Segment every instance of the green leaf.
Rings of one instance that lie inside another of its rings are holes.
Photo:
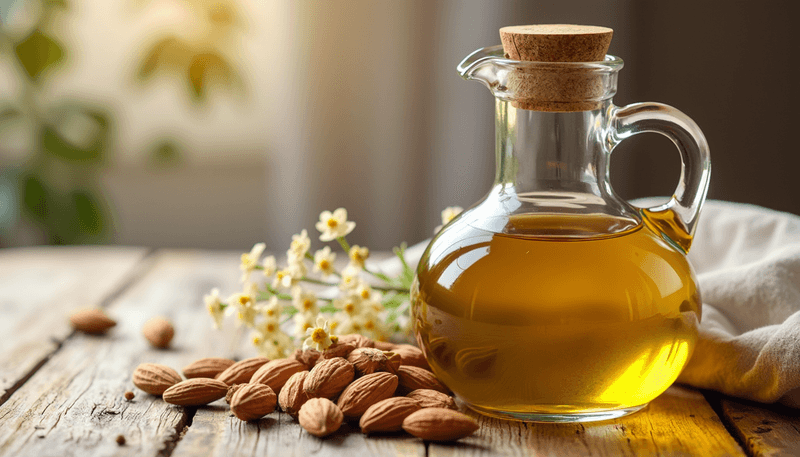
[[[101,111],[82,106],[68,106],[55,112],[51,117],[56,123],[45,125],[42,129],[41,143],[45,151],[55,156],[68,161],[97,163],[101,162],[108,142],[109,130],[109,121],[107,115]],[[70,131],[70,129],[76,129],[81,131]]]
[[[43,182],[39,180],[36,176],[30,175],[22,178],[22,185],[23,207],[27,214],[37,221],[44,222],[48,217],[50,213],[50,200],[49,193]]]
[[[83,234],[92,235],[99,235],[103,233],[105,228],[104,217],[101,207],[96,198],[89,191],[74,191],[70,196],[76,220],[78,232]]]
[[[15,51],[17,58],[31,79],[37,81],[46,69],[53,67],[62,62],[65,56],[65,52],[59,43],[49,36],[36,29],[22,41],[15,46]]]

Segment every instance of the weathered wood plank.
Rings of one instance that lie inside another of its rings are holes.
[[[786,456],[800,456],[800,416],[796,411],[774,405],[767,407],[750,402],[735,400],[723,397],[720,401],[723,418],[739,439],[745,446],[749,454],[759,457]]]
[[[148,250],[141,248],[76,247],[39,247],[32,248],[0,250],[0,335],[14,335],[0,339],[0,404],[51,355],[71,332],[67,317],[74,308],[84,306],[97,306],[119,289],[135,272],[135,268]]]
[[[213,285],[235,284],[238,278],[237,258],[229,253],[166,252],[150,256],[153,268],[109,306],[108,312],[118,320],[118,325],[105,338],[74,334],[0,409],[0,456],[19,456],[163,455],[170,452],[190,417],[184,409],[166,404],[161,400],[138,391],[133,402],[124,401],[122,394],[133,387],[130,380],[132,370],[141,362],[160,362],[179,368],[200,355],[220,355],[226,350],[223,337],[209,330],[210,322],[203,308],[202,297]],[[142,323],[156,314],[166,315],[175,322],[176,334],[172,351],[151,349],[141,335]],[[128,444],[118,446],[115,440],[118,435],[124,435]]]
[[[428,456],[432,457],[459,456],[521,455],[554,456],[618,456],[667,455],[740,456],[744,454],[741,448],[724,427],[717,415],[699,392],[679,386],[674,386],[651,403],[646,410],[616,420],[582,424],[530,424],[492,419],[470,412],[481,423],[481,429],[474,436],[452,445],[430,443]]]

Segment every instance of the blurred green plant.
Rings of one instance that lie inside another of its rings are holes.
[[[12,230],[22,221],[37,227],[42,239],[33,242],[45,241],[51,244],[95,243],[105,240],[111,228],[108,206],[100,191],[98,172],[104,163],[109,146],[110,116],[105,110],[84,101],[67,100],[57,104],[46,104],[42,102],[45,87],[53,73],[65,62],[69,54],[64,45],[50,31],[55,15],[69,7],[65,1],[45,0],[36,5],[37,17],[27,33],[11,30],[4,24],[0,25],[0,54],[11,63],[11,67],[17,73],[20,86],[16,99],[7,101],[0,109],[0,132],[7,132],[14,127],[26,128],[32,135],[26,161],[4,170],[0,179],[0,244],[10,237]]]

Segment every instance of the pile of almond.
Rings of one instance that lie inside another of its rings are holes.
[[[345,420],[357,422],[363,433],[390,432],[402,430],[422,439],[434,441],[450,441],[466,437],[478,429],[477,421],[457,411],[455,402],[449,391],[431,372],[421,351],[412,345],[376,342],[359,335],[344,335],[322,353],[313,349],[296,351],[290,358],[271,360],[258,356],[237,362],[221,358],[205,358],[194,362],[183,369],[185,380],[174,370],[164,365],[144,363],[133,372],[133,383],[142,390],[153,395],[161,395],[166,402],[177,405],[192,406],[204,405],[224,397],[230,405],[232,413],[243,421],[256,420],[274,411],[277,407],[298,420],[301,426],[311,434],[322,437],[335,432]]]

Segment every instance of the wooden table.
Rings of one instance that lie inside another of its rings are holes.
[[[529,424],[485,418],[468,412],[479,420],[482,428],[473,436],[454,444],[426,443],[406,435],[366,437],[348,425],[324,441],[307,434],[289,417],[277,411],[257,422],[245,423],[233,417],[223,400],[201,408],[178,408],[132,388],[131,373],[140,362],[159,362],[178,368],[202,356],[242,357],[248,346],[235,347],[226,336],[212,330],[201,297],[217,285],[225,292],[237,291],[239,252],[177,251],[103,247],[0,249],[0,446],[0,456],[85,456],[140,455],[144,456],[331,455],[476,456],[501,455],[800,455],[800,420],[793,411],[729,399],[679,386],[672,387],[643,411],[621,419],[591,424]],[[104,338],[73,333],[66,320],[70,310],[82,306],[103,306],[119,324]],[[156,315],[167,315],[177,326],[173,349],[163,351],[150,348],[141,335],[142,323]],[[122,394],[131,388],[138,393],[133,401],[126,401]],[[120,434],[127,440],[122,447],[115,442]]]

